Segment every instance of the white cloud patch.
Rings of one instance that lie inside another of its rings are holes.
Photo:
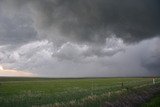
[[[63,60],[65,59],[68,60],[79,60],[83,59],[84,55],[83,57],[83,54],[88,51],[89,47],[86,45],[80,45],[68,42],[66,43],[65,43],[59,48],[58,49],[55,54],[54,56],[55,56]]]

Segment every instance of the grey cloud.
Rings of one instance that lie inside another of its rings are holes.
[[[159,50],[158,48],[159,38],[153,38],[155,39],[147,40],[143,41],[137,44],[126,46],[124,47],[126,51],[122,51],[115,54],[111,56],[107,56],[107,55],[102,57],[91,53],[90,56],[86,56],[83,54],[89,50],[89,49],[87,45],[80,45],[72,43],[67,43],[63,45],[60,47],[55,47],[53,43],[46,40],[44,41],[35,41],[24,45],[16,49],[11,51],[7,51],[8,47],[6,46],[1,46],[0,49],[0,56],[3,55],[1,58],[1,64],[4,65],[9,68],[15,68],[19,70],[23,70],[30,71],[35,74],[38,74],[38,76],[64,77],[70,77],[75,76],[73,77],[96,76],[140,76],[159,75],[159,66],[155,64],[157,64],[159,56]],[[4,48],[5,54],[1,53]],[[147,47],[155,47],[151,49]],[[151,57],[156,55],[156,58]],[[63,60],[58,60],[61,58]]]
[[[160,28],[160,13],[159,15],[160,5],[159,0],[140,0],[142,1],[136,0],[99,0],[61,0],[27,0],[29,1],[23,0],[14,0],[16,6],[21,6],[27,4],[33,4],[29,6],[31,6],[34,10],[37,15],[34,20],[38,20],[37,26],[43,30],[52,29],[56,27],[60,30],[61,36],[67,36],[67,38],[74,39],[79,41],[100,42],[104,42],[105,38],[109,36],[108,32],[112,32],[116,34],[117,37],[123,38],[124,41],[131,42],[140,41],[147,38],[150,38],[159,34]]]
[[[110,33],[114,33],[118,37],[122,38],[126,42],[131,42],[140,41],[144,39],[151,38],[158,35],[160,32],[160,16],[159,12],[160,8],[160,4],[159,0],[140,0],[142,1],[136,0],[92,0],[45,0],[6,0],[8,1],[3,1],[5,5],[13,7],[23,8],[26,7],[26,9],[30,10],[32,14],[31,17],[35,22],[36,30],[43,31],[47,34],[42,36],[46,37],[47,36],[54,39],[57,38],[72,40],[87,42],[105,43],[105,38],[110,36]],[[59,36],[53,34],[57,31],[54,29],[58,29]]]
[[[53,54],[53,57],[56,57],[62,60],[69,60],[78,61],[76,60],[80,61],[86,58],[86,57],[90,57],[95,56],[99,57],[112,56],[120,52],[125,51],[125,44],[124,44],[122,39],[114,37],[110,38],[107,38],[106,40],[106,44],[102,46],[91,45],[81,44],[73,43],[69,42],[65,43],[61,46],[60,46],[55,54]]]
[[[95,59],[96,58],[110,56],[114,55],[121,51],[124,47],[118,47],[120,48],[109,46],[111,47],[105,47],[107,46],[101,47],[96,47],[96,48],[88,45],[82,44],[73,43],[69,42],[63,44],[59,47],[55,46],[57,45],[52,42],[47,41],[49,40],[43,40],[39,41],[36,41],[30,42],[19,47],[14,47],[11,45],[5,45],[0,47],[0,62],[3,63],[8,63],[8,64],[16,67],[16,68],[21,70],[26,68],[31,70],[31,69],[36,67],[37,66],[41,66],[38,64],[45,62],[47,62],[51,60],[57,60],[57,62],[63,62],[68,61],[78,63],[82,63],[90,61]],[[112,42],[116,42],[114,39]],[[111,48],[112,50],[109,49]],[[110,50],[105,50],[108,49]]]
[[[23,10],[23,11],[16,10],[13,8],[9,7],[5,5],[4,6],[2,1],[1,0],[2,4],[0,4],[0,35],[0,45],[9,44],[15,45],[24,44],[31,41],[35,40],[37,37],[37,33],[34,28],[32,23],[34,22],[27,16],[27,11]]]
[[[160,38],[156,38],[158,39],[154,39],[153,42],[148,43],[150,44],[148,47],[147,52],[143,55],[142,60],[142,66],[143,66],[149,70],[151,72],[153,72],[154,77],[155,75],[159,75],[160,71],[160,46],[159,48],[160,44]]]
[[[9,68],[15,68],[21,70],[29,70],[33,71],[31,69],[36,67],[41,65],[40,64],[40,63],[47,60],[52,59],[52,53],[53,55],[52,51],[54,51],[52,43],[47,42],[49,41],[44,40],[42,41],[37,41],[31,42],[27,44],[21,46],[17,48],[12,49],[11,50],[9,46],[4,46],[1,48],[0,49],[0,60],[1,64],[8,65]]]
[[[16,19],[14,22],[14,19],[8,20],[10,19],[4,19],[0,21],[1,30],[0,35],[0,44],[15,44],[24,43],[22,44],[29,42],[27,41],[31,41],[35,40],[37,33],[36,35],[36,31],[34,31],[34,29],[28,25],[28,22],[27,24],[23,23],[19,23],[21,24],[17,23],[20,21],[17,22],[17,20],[19,20],[24,21],[21,19]]]

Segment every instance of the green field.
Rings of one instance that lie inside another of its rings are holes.
[[[148,102],[142,105],[141,107],[160,107],[160,94],[158,95],[153,98]]]
[[[56,107],[98,107],[104,103],[106,101],[114,100],[119,94],[124,93],[125,93],[128,88],[136,88],[145,86],[153,84],[152,83],[152,78],[90,78],[68,79],[63,79],[41,78],[8,78],[0,77],[0,106],[3,107],[32,107],[30,106],[36,107],[40,106],[47,107],[51,107],[49,106]],[[156,79],[156,82],[159,82],[159,79]],[[122,85],[122,81],[123,83],[123,88]]]

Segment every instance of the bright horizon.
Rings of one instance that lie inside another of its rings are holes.
[[[11,69],[4,69],[2,65],[0,65],[0,76],[4,76],[9,77],[7,76],[12,77],[16,76],[21,77],[30,77],[37,76],[32,74],[32,73],[21,71],[19,71]]]

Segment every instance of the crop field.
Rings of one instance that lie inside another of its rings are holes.
[[[0,106],[3,107],[99,107],[106,101],[111,101],[115,99],[119,94],[124,93],[126,92],[128,88],[136,88],[145,86],[152,85],[152,78],[86,78],[72,79],[74,78],[68,79],[64,79],[42,78],[22,78],[11,77],[13,78],[5,77],[0,77]],[[158,84],[160,80],[157,77],[156,82]]]

